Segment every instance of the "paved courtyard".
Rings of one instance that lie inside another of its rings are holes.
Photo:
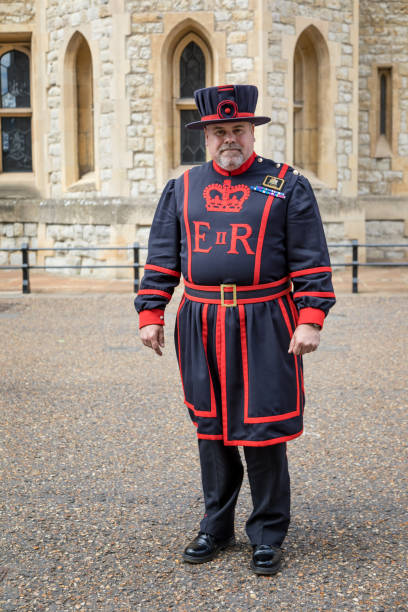
[[[131,293],[55,294],[20,295],[0,292],[1,371],[0,420],[0,610],[5,611],[174,611],[213,610],[402,611],[407,609],[407,452],[407,345],[408,295],[342,295],[327,321],[319,351],[305,358],[307,401],[305,435],[289,444],[293,498],[291,527],[285,545],[285,566],[276,577],[257,577],[249,571],[250,551],[243,525],[250,508],[249,487],[245,480],[237,510],[237,544],[204,566],[183,565],[180,552],[196,532],[203,509],[195,433],[183,406],[172,338],[177,299],[168,309],[166,354],[160,359],[139,343]]]

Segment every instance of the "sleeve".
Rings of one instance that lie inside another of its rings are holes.
[[[298,324],[309,323],[314,323],[323,327],[324,320],[336,300],[332,285],[330,260],[322,223],[317,203],[309,181],[301,175],[295,183],[288,205],[287,214],[287,249],[288,271],[293,284],[293,298],[299,313]]]
[[[135,307],[139,315],[139,328],[151,324],[159,324],[164,325],[164,311],[173,294],[174,289],[178,284],[181,276],[180,267],[180,226],[176,211],[175,181],[171,180],[167,184],[162,194],[156,210],[149,235],[148,254],[143,277],[140,286],[135,302]]]

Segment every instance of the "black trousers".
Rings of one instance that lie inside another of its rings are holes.
[[[244,446],[244,451],[253,505],[253,510],[246,523],[246,531],[252,545],[267,544],[280,546],[285,538],[290,523],[290,483],[285,443],[262,447],[252,447]],[[234,534],[234,511],[243,478],[244,471],[238,448],[234,446],[226,446],[220,441],[198,439],[202,481],[205,505],[205,514],[200,526],[201,531],[210,534],[219,539],[226,539]]]

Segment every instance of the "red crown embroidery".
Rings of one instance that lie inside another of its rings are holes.
[[[242,208],[243,202],[248,199],[250,192],[250,188],[246,185],[243,184],[231,186],[231,180],[225,180],[222,185],[217,183],[209,185],[203,190],[203,196],[206,201],[206,207],[207,211],[222,212],[239,212]]]

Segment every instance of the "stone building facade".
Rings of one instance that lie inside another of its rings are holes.
[[[257,112],[271,116],[271,124],[256,130],[256,151],[266,156],[296,165],[312,182],[317,194],[329,241],[340,243],[353,239],[408,243],[408,10],[405,0],[378,3],[367,0],[20,0],[0,3],[0,58],[2,85],[0,107],[2,154],[0,169],[0,247],[16,248],[15,253],[0,252],[0,263],[19,262],[18,246],[27,241],[32,248],[56,247],[60,251],[31,253],[32,261],[41,264],[123,262],[130,256],[124,252],[63,251],[68,247],[127,246],[136,240],[145,245],[156,201],[165,182],[205,155],[198,142],[185,141],[182,125],[194,110],[191,88],[194,80],[202,85],[229,83],[255,83],[260,91]],[[376,259],[407,258],[408,249],[392,250],[385,248],[367,253]],[[344,260],[348,250],[333,250],[334,259]],[[129,274],[121,268],[117,275]]]

